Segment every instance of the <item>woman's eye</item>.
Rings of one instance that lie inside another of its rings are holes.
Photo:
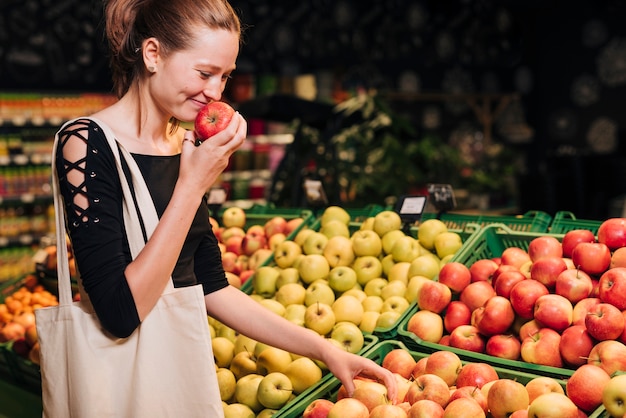
[[[202,71],[199,71],[200,76],[203,78],[208,79],[210,76],[211,78],[211,73],[207,73]]]
[[[222,80],[225,81],[226,81],[232,78],[233,77],[229,74],[226,74],[222,76]]]

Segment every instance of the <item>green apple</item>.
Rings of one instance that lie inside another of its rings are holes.
[[[244,376],[252,374],[256,374],[257,370],[256,358],[254,357],[253,352],[245,351],[241,351],[235,355],[230,364],[229,368],[234,375],[238,382]]]
[[[353,296],[344,294],[344,295],[339,296],[331,306],[335,315],[336,322],[345,322],[343,321],[351,322],[358,325],[362,319],[364,310],[360,300]]]
[[[287,367],[284,373],[291,381],[293,388],[293,393],[297,395],[303,392],[317,383],[322,379],[323,372],[319,366],[311,359],[307,357],[301,357],[292,361]]]
[[[265,408],[258,413],[255,418],[268,418],[272,417],[278,413],[280,411],[276,409],[273,409]]]
[[[254,348],[257,342],[256,340],[249,337],[243,334],[237,334],[236,338],[234,342],[234,350],[235,354],[243,351],[252,352],[254,351]]]
[[[302,254],[302,250],[300,246],[296,242],[289,240],[285,240],[277,245],[273,253],[274,261],[278,267],[285,269],[285,268],[292,267],[300,254]]]
[[[269,310],[280,316],[284,316],[286,307],[275,299],[263,299],[258,302],[260,305]]]
[[[222,401],[227,401],[231,399],[235,393],[236,387],[236,379],[232,371],[227,368],[219,367],[216,372],[218,385]]]
[[[380,312],[382,308],[384,301],[381,296],[377,295],[369,295],[361,302],[364,310],[364,312],[372,311],[381,313]]]
[[[289,378],[283,372],[273,372],[266,375],[259,384],[257,396],[260,403],[267,408],[274,409],[281,409],[289,400],[293,391],[293,386]]]
[[[389,281],[381,290],[381,296],[385,301],[394,296],[402,297],[403,299],[406,292],[407,286],[404,282],[397,280],[393,281]]]
[[[277,290],[285,284],[290,283],[300,283],[300,279],[298,269],[294,267],[288,267],[284,268],[280,268],[279,272],[279,276],[277,280],[276,284]]]
[[[421,255],[411,262],[408,273],[409,277],[418,276],[423,276],[429,279],[435,278],[438,274],[440,270],[439,263],[439,259],[435,256],[431,254],[425,254]]]
[[[407,285],[409,280],[409,274],[410,262],[406,262],[398,262],[393,264],[386,275],[389,282],[396,281],[400,281]]]
[[[393,246],[398,239],[406,235],[402,230],[398,229],[396,230],[392,230],[384,234],[381,239],[384,254],[391,254]]]
[[[242,377],[237,380],[236,385],[235,394],[234,394],[236,402],[246,405],[255,412],[259,412],[265,407],[259,402],[257,394],[259,385],[264,376],[259,374],[253,373],[254,374],[249,374]]]
[[[341,295],[352,296],[356,298],[361,302],[367,297],[367,294],[359,287],[361,286],[357,283],[354,287],[342,293]]]
[[[367,296],[378,296],[382,298],[382,289],[389,283],[388,280],[380,277],[371,280],[364,286],[364,291]]]
[[[328,261],[329,265],[331,268],[339,266],[350,266],[355,259],[355,255],[352,246],[352,242],[350,238],[343,236],[336,236],[329,238],[323,251],[323,255]]]
[[[363,221],[359,227],[360,230],[373,230],[374,220],[375,219],[374,216],[370,216],[363,220]]]
[[[273,346],[269,346],[261,351],[257,358],[257,373],[263,375],[274,372],[283,372],[287,366],[291,363],[292,359],[291,354],[287,351]]]
[[[379,328],[389,328],[393,327],[397,323],[401,316],[401,313],[393,310],[388,311],[384,312],[382,311],[378,319],[376,327]]]
[[[286,283],[277,290],[275,295],[275,299],[285,307],[294,304],[304,305],[306,289],[301,283]]]
[[[440,269],[446,264],[450,262],[454,256],[455,256],[456,252],[447,255],[440,259]]]
[[[234,351],[234,343],[229,339],[225,337],[217,337],[211,340],[212,345],[212,349],[215,363],[218,367],[227,368],[230,364],[235,354]]]
[[[244,228],[246,221],[246,214],[244,210],[239,207],[234,206],[224,209],[222,216],[222,225],[227,228],[231,227],[235,227]]]
[[[400,314],[404,313],[409,307],[410,303],[402,296],[391,296],[385,300],[381,309],[381,314],[386,312],[393,311],[397,312]]]
[[[316,231],[312,229],[306,228],[304,228],[299,231],[293,239],[293,241],[301,247],[302,247],[305,241],[308,236]]]
[[[362,332],[369,333],[373,333],[377,325],[378,319],[380,315],[380,312],[374,311],[364,311],[363,317],[359,326]]]
[[[332,330],[336,322],[334,313],[332,306],[324,303],[318,302],[319,303],[314,303],[307,307],[304,320],[305,322],[305,327],[314,331],[321,335],[326,335]]]
[[[226,338],[232,342],[234,343],[236,339],[238,334],[237,331],[232,328],[225,325],[226,324],[221,324],[216,330],[216,337],[222,337]]]
[[[343,223],[342,221],[336,220],[331,220],[326,223],[320,227],[320,233],[321,233],[330,239],[335,236],[342,236],[348,238],[350,237],[350,232],[347,224]]]
[[[325,208],[320,219],[320,225],[323,226],[333,220],[337,220],[347,225],[351,222],[351,217],[347,210],[339,206],[332,205],[334,206],[329,206]]]
[[[305,283],[309,284],[318,279],[327,279],[330,270],[330,266],[327,259],[322,254],[308,254],[303,257],[298,266],[298,270],[301,280]]]
[[[309,285],[306,289],[305,298],[305,305],[310,306],[316,303],[324,303],[330,307],[335,300],[335,294],[333,290],[327,282],[323,281],[315,281]]]
[[[423,250],[418,240],[408,235],[403,236],[398,238],[392,248],[391,252],[393,259],[397,262],[411,262],[422,254]]]
[[[609,382],[604,386],[602,394],[602,403],[607,412],[614,417],[621,417],[626,416],[626,374],[618,374],[613,376]]]
[[[360,328],[352,322],[338,322],[333,328],[330,335],[330,338],[339,342],[343,346],[345,350],[354,354],[358,353],[364,347],[364,335]]]
[[[279,270],[272,266],[262,266],[257,269],[252,278],[253,282],[253,289],[255,293],[264,297],[265,298],[273,297],[277,289],[276,284],[280,274]]]
[[[223,409],[224,413],[224,418],[255,418],[256,416],[255,412],[246,405],[237,402],[237,403],[226,404]]]
[[[300,326],[304,326],[304,318],[306,311],[307,307],[303,304],[293,304],[286,306],[284,316],[287,320]]]
[[[382,241],[379,235],[372,230],[357,230],[351,235],[353,253],[358,257],[363,256],[373,256],[378,257],[382,251]]]
[[[401,230],[402,226],[402,222],[399,214],[394,211],[390,210],[384,210],[374,216],[374,220],[373,229],[380,237],[384,236],[387,232],[394,230]]]
[[[261,354],[261,352],[270,347],[271,347],[271,345],[266,343],[261,342],[257,342],[257,344],[255,345],[253,354],[255,359]]]
[[[353,263],[352,267],[357,274],[357,281],[361,286],[365,286],[367,282],[375,278],[380,278],[382,275],[382,264],[380,259],[375,256],[362,256],[356,258]]]
[[[422,247],[430,251],[435,250],[435,237],[441,233],[449,231],[446,225],[443,221],[435,218],[425,220],[419,225],[417,233],[417,238],[420,243]]]
[[[461,248],[463,244],[461,236],[455,232],[450,231],[438,234],[435,238],[434,243],[435,249],[437,256],[441,259],[449,255],[453,255]]]
[[[325,247],[329,239],[327,236],[318,231],[314,231],[314,232],[308,235],[302,245],[302,252],[305,254],[318,254],[322,255]]]
[[[355,271],[351,267],[343,265],[332,267],[328,275],[328,284],[335,292],[342,293],[351,289],[357,284],[357,276]]]
[[[392,254],[385,254],[381,259],[381,263],[384,277],[388,277],[390,272],[392,268],[396,263],[394,259]]]
[[[273,235],[268,239],[268,245],[269,249],[273,252],[280,243],[285,241],[288,237],[283,233],[277,233]]]

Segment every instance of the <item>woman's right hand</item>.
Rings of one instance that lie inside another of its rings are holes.
[[[185,186],[195,188],[203,194],[215,183],[219,176],[227,166],[232,155],[244,142],[247,132],[247,123],[239,112],[235,112],[229,124],[224,130],[205,140],[199,146],[194,145],[196,140],[193,131],[186,131],[182,145],[181,160],[179,176],[179,182],[183,182]]]

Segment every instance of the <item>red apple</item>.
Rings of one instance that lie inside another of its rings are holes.
[[[534,316],[534,308],[536,300],[542,295],[546,295],[550,293],[547,287],[543,284],[535,280],[530,279],[528,280],[521,281],[514,285],[510,292],[509,298],[514,311],[523,318],[528,319],[532,319]]]
[[[588,356],[596,342],[590,335],[584,325],[573,325],[562,331],[559,349],[561,356],[566,364],[576,367],[587,363]]]
[[[592,349],[589,355],[588,362],[590,364],[594,364],[604,369],[609,375],[613,375],[616,371],[626,371],[626,345],[616,340],[605,340],[597,343]]]
[[[533,262],[545,257],[552,257],[563,258],[563,251],[561,243],[558,239],[552,236],[546,235],[544,236],[540,236],[533,239],[529,243],[527,252],[530,258]]]
[[[407,414],[408,418],[442,418],[444,414],[444,408],[438,403],[427,399],[423,399],[416,402],[412,404]]]
[[[487,341],[485,348],[485,353],[492,356],[510,360],[517,360],[520,358],[521,348],[521,341],[515,336],[511,334],[500,334],[491,336]]]
[[[194,129],[197,140],[201,142],[211,137],[227,127],[235,112],[233,108],[225,102],[217,101],[213,101],[206,104],[198,113],[195,119]]]
[[[410,377],[416,363],[416,361],[408,351],[401,348],[397,348],[390,351],[385,355],[382,362],[382,366],[387,369],[402,376],[407,379]]]
[[[496,295],[487,300],[483,306],[473,311],[471,321],[472,325],[476,326],[480,333],[486,337],[506,332],[513,324],[515,317],[515,313],[509,299]]]
[[[595,242],[596,240],[594,233],[589,230],[585,229],[574,229],[566,232],[561,241],[562,247],[563,256],[566,257],[571,258],[573,250],[579,243],[584,242]]]
[[[516,267],[519,269],[522,265],[528,261],[532,261],[529,256],[527,252],[521,248],[517,247],[509,247],[504,249],[500,257],[502,265],[511,265]]]
[[[334,404],[331,400],[320,398],[314,400],[309,404],[308,404],[303,413],[302,418],[327,418],[328,412]]]
[[[611,304],[622,310],[626,309],[626,267],[616,267],[610,269],[603,273],[599,280],[599,298],[603,301]]]
[[[597,242],[593,243],[585,242],[577,245],[574,249],[572,255],[572,260],[575,266],[580,269],[593,276],[600,274],[606,271],[610,265],[611,255],[609,247],[603,243]]]
[[[450,396],[450,391],[448,386],[442,378],[433,374],[422,374],[415,379],[408,391],[405,399],[411,404],[423,399],[431,400],[439,404],[443,407],[448,403]]]
[[[566,393],[564,389],[556,378],[545,376],[538,376],[533,378],[525,384],[525,386],[529,395],[529,399],[530,403],[535,399],[541,395],[548,393],[554,392],[562,394]]]
[[[425,374],[425,370],[428,359],[428,357],[423,357],[418,360],[417,360],[415,365],[411,374],[411,378],[414,380],[417,377],[423,374]]]
[[[555,293],[564,297],[574,304],[585,298],[589,297],[593,289],[593,283],[591,278],[588,274],[581,270],[575,268],[571,269],[567,269],[560,273],[556,280]]]
[[[590,335],[595,339],[599,341],[610,340],[614,340],[620,337],[624,331],[625,326],[624,317],[621,311],[616,307],[609,303],[599,303],[589,310],[585,320],[585,326]]]
[[[407,418],[407,412],[400,405],[390,404],[383,404],[377,406],[370,411],[369,418]]]
[[[518,334],[522,341],[525,337],[531,336],[537,333],[540,329],[544,327],[541,323],[534,319],[528,320],[520,326]]]
[[[596,305],[602,301],[598,298],[594,297],[589,297],[581,300],[574,305],[572,323],[572,325],[584,325],[588,312]]]
[[[265,234],[268,238],[276,234],[282,233],[286,235],[287,227],[287,221],[284,217],[280,216],[274,216],[265,222],[263,226]]]
[[[587,412],[592,412],[602,404],[602,393],[605,385],[609,382],[611,378],[605,370],[598,366],[591,364],[584,364],[577,368],[568,379],[566,385],[566,391],[567,395],[574,403],[579,408]]]
[[[560,332],[564,330],[571,325],[573,318],[573,306],[571,302],[564,297],[557,294],[547,294],[539,297],[535,303],[534,314],[534,319],[545,326]]]
[[[417,304],[421,310],[426,310],[437,313],[441,313],[451,301],[451,291],[449,287],[442,283],[430,280],[431,281],[425,281],[421,286],[416,299]]]
[[[465,264],[458,262],[448,262],[441,267],[438,277],[438,281],[446,285],[455,293],[460,293],[471,281],[471,274],[469,269]]]
[[[561,336],[558,332],[550,328],[543,328],[533,335],[526,337],[522,340],[521,351],[522,360],[530,363],[561,368],[563,364],[559,349]]]
[[[478,329],[478,328],[472,325],[460,325],[453,330],[450,334],[449,345],[452,347],[479,353],[484,352],[485,346],[485,342]]]
[[[526,276],[518,270],[516,269],[512,271],[505,271],[498,275],[498,279],[495,282],[494,289],[497,295],[509,298],[510,294],[510,291],[515,284],[522,280],[526,280]]]
[[[622,267],[626,267],[626,247],[620,247],[613,251],[611,258],[610,268]]]
[[[426,363],[425,374],[434,374],[442,378],[448,386],[454,386],[458,375],[462,367],[462,363],[460,357],[454,352],[444,350],[440,350],[430,354]]]
[[[259,249],[266,248],[268,244],[267,239],[264,233],[262,234],[257,233],[248,231],[243,238],[241,242],[241,253],[245,255],[250,256]]]
[[[479,259],[472,263],[469,268],[471,277],[471,282],[480,281],[486,281],[490,282],[493,274],[497,269],[499,265],[497,262],[491,259]]]
[[[607,245],[611,251],[613,251],[621,247],[626,247],[626,218],[617,218],[610,218],[602,222],[599,227],[597,233],[599,242]]]
[[[456,417],[457,416],[464,416],[468,414],[467,416],[486,416],[488,412],[488,407],[487,398],[480,389],[480,388],[468,386],[464,386],[453,390],[448,404],[445,409],[446,414],[444,416]],[[458,399],[466,399],[468,402],[462,406],[458,402],[453,404],[453,402]],[[454,408],[463,408],[458,410],[454,413]],[[480,415],[479,413],[481,409],[485,415]],[[478,405],[479,409],[475,408],[474,404]]]
[[[625,344],[626,344],[626,325],[622,335],[617,339],[621,342]],[[622,311],[622,313],[626,324],[626,310]]]
[[[520,272],[524,265],[523,266],[519,268],[515,266],[512,265],[502,264],[496,270],[493,274],[491,279],[491,283],[495,290],[495,286],[500,275],[501,275],[506,272],[512,272],[510,271]],[[528,263],[533,263],[529,261]]]
[[[550,257],[546,256],[533,262],[530,269],[530,278],[544,284],[549,289],[554,289],[558,275],[567,269],[567,265],[562,257]]]
[[[460,294],[459,299],[467,305],[470,309],[472,311],[479,307],[483,306],[486,301],[491,297],[496,295],[495,291],[491,283],[486,281],[471,282]]]
[[[448,305],[445,311],[444,320],[444,326],[447,332],[449,333],[459,325],[465,325],[470,324],[471,318],[471,312],[468,306],[463,302],[459,300],[452,300]]]
[[[482,388],[486,383],[500,379],[496,370],[491,364],[480,362],[469,362],[464,364],[457,378],[456,384],[457,388],[468,386]]]

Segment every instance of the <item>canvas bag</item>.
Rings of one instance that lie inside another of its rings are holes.
[[[159,417],[223,417],[223,410],[216,375],[204,299],[201,285],[174,289],[170,281],[157,304],[131,336],[123,339],[114,337],[103,330],[89,302],[85,298],[77,303],[72,301],[70,276],[65,239],[65,216],[55,166],[53,162],[53,186],[56,223],[59,305],[35,310],[36,323],[41,350],[41,361],[43,416],[51,418],[94,417],[154,418]],[[104,129],[110,146],[113,151],[124,194],[124,218],[133,259],[145,245],[140,221],[128,183],[122,170],[120,151],[130,169],[137,201],[142,203],[141,216],[149,238],[159,220],[154,206],[146,203],[152,200],[138,167],[130,154],[117,144],[111,131],[104,123],[96,120],[100,128]],[[57,140],[53,151],[56,156]]]

